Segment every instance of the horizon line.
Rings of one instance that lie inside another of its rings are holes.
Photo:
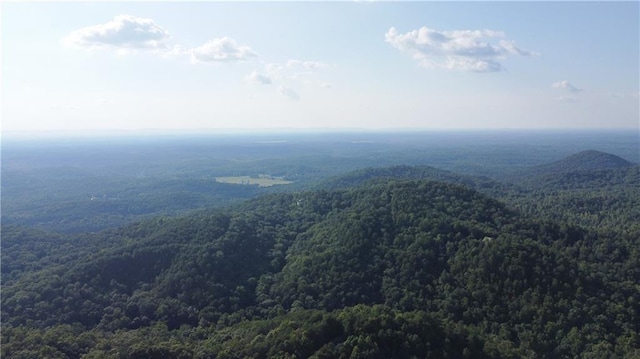
[[[124,128],[104,129],[60,129],[38,130],[1,130],[2,138],[6,135],[28,134],[41,135],[68,134],[93,136],[107,134],[138,134],[142,133],[157,134],[243,134],[251,133],[253,134],[268,133],[321,133],[325,132],[336,133],[366,132],[371,133],[418,132],[443,132],[480,131],[484,132],[499,131],[620,131],[632,130],[640,131],[640,125],[635,127],[542,127],[462,127],[458,128],[444,127],[399,127],[377,128],[349,127],[282,127],[242,128],[227,127],[223,128],[150,128],[128,129]]]

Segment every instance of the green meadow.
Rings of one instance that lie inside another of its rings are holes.
[[[257,185],[260,187],[268,187],[276,185],[290,184],[294,182],[288,181],[281,178],[268,176],[260,177],[257,178],[248,176],[228,176],[226,177],[215,177],[216,181],[222,183],[238,184],[249,185]]]

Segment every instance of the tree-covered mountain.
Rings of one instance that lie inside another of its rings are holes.
[[[637,238],[626,231],[600,232],[555,222],[535,220],[468,187],[425,180],[382,179],[351,188],[267,195],[224,210],[211,210],[179,218],[155,218],[96,234],[73,236],[54,235],[14,226],[2,227],[2,355],[8,358],[34,357],[87,358],[233,358],[256,357],[377,358],[442,357],[515,358],[633,357],[639,355],[640,267]]]
[[[536,183],[538,179],[558,175],[563,175],[575,173],[612,170],[625,169],[638,165],[634,163],[613,154],[603,152],[594,150],[586,150],[568,156],[557,161],[536,166],[521,170],[506,178],[515,181],[525,181],[529,180],[532,183]]]
[[[460,174],[428,166],[397,166],[378,168],[366,168],[330,178],[320,183],[316,188],[327,189],[348,188],[353,186],[370,185],[390,179],[407,180],[431,180],[460,185],[480,192],[490,197],[498,199],[506,204],[511,208],[532,219],[543,219],[576,225],[598,231],[621,232],[640,235],[640,193],[640,166],[634,165],[610,169],[588,170],[576,172],[552,172],[524,178],[514,182],[503,182],[485,177]]]
[[[603,152],[594,150],[586,150],[569,156],[561,160],[545,165],[538,167],[541,170],[547,172],[572,172],[614,169],[629,167],[635,165],[633,163],[613,154]]]
[[[500,193],[510,189],[511,185],[502,183],[487,177],[461,174],[429,166],[415,166],[400,165],[388,167],[371,167],[353,171],[342,175],[332,177],[320,182],[316,187],[322,189],[332,189],[347,188],[362,185],[369,181],[384,181],[388,179],[409,180],[428,180],[461,185],[474,189],[481,190],[487,192]]]
[[[521,213],[530,217],[557,221],[563,223],[580,226],[595,231],[618,233],[624,233],[640,237],[640,169],[639,165],[605,170],[595,170],[541,175],[533,179],[519,181],[520,191],[506,192],[502,195],[497,196]]]

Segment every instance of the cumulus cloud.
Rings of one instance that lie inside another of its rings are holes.
[[[278,89],[279,94],[288,99],[294,101],[299,99],[298,95],[295,91],[288,87],[283,85],[280,85]]]
[[[513,41],[506,40],[503,32],[489,30],[463,30],[441,31],[425,27],[405,33],[400,33],[395,27],[391,27],[385,35],[385,41],[402,52],[410,55],[423,66],[430,68],[440,68],[451,70],[482,72],[496,72],[504,69],[500,61],[508,56],[531,56],[536,54],[517,47]]]
[[[113,48],[123,50],[152,49],[158,50],[167,48],[167,42],[170,37],[168,31],[159,26],[151,19],[141,18],[129,15],[118,15],[112,21],[102,24],[85,27],[71,32],[68,36],[63,39],[63,43],[89,48]]]
[[[293,59],[289,59],[280,69],[279,73],[281,76],[289,81],[294,81],[309,86],[325,87],[325,82],[321,80],[321,75],[320,77],[321,70],[334,67],[333,65],[319,61],[305,61]]]
[[[192,62],[214,63],[223,62],[235,62],[249,59],[258,56],[252,49],[247,46],[240,46],[234,39],[227,37],[223,37],[214,39],[201,46],[191,50],[191,56]]]
[[[216,38],[198,47],[189,49],[177,44],[172,45],[168,44],[170,37],[169,32],[155,23],[152,19],[142,18],[129,15],[118,15],[112,21],[102,24],[85,27],[72,32],[61,41],[65,44],[88,48],[112,48],[121,53],[125,53],[135,50],[152,50],[162,56],[179,56],[190,55],[193,63],[208,63],[231,62],[244,60],[258,56],[249,46],[241,46],[233,39],[229,37]]]
[[[266,74],[262,73],[257,72],[259,71],[254,70],[253,72],[246,76],[245,77],[245,81],[261,84],[271,84],[272,82],[271,78]]]
[[[290,59],[283,63],[266,63],[260,68],[253,71],[244,77],[245,81],[261,84],[277,84],[274,87],[281,96],[290,100],[301,100],[296,89],[301,88],[312,88],[314,87],[328,89],[332,87],[331,84],[321,80],[318,75],[320,69],[333,67],[334,66],[320,61],[305,61]]]
[[[577,87],[568,81],[564,80],[555,82],[551,85],[553,88],[560,89],[565,89],[570,92],[580,92],[584,90],[582,89]]]

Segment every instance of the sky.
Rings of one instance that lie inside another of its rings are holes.
[[[73,131],[88,133],[110,130],[202,130],[357,129],[361,130],[583,128],[638,129],[640,116],[639,87],[640,2],[351,2],[2,2],[2,32],[2,133],[21,131]]]

